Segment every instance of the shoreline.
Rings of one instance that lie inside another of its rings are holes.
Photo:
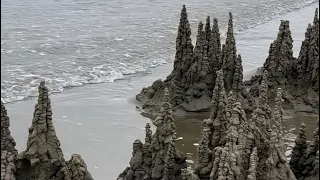
[[[244,80],[248,80],[262,65],[264,61],[268,55],[269,44],[273,41],[276,36],[278,29],[270,28],[268,27],[275,25],[278,27],[278,25],[281,19],[285,19],[290,21],[290,28],[292,31],[294,41],[293,44],[294,56],[298,56],[300,49],[302,40],[304,39],[304,33],[308,25],[303,21],[306,19],[298,19],[299,15],[302,11],[310,13],[305,9],[309,9],[313,12],[319,2],[311,2],[313,3],[300,7],[295,10],[288,13],[282,14],[268,21],[246,29],[240,30],[235,30],[234,34],[237,41],[237,46],[239,54],[243,57],[244,76]],[[112,82],[93,83],[85,84],[81,86],[76,86],[68,88],[64,88],[63,92],[55,92],[49,95],[55,95],[59,94],[64,93],[73,89],[82,88],[86,86],[89,86],[101,84],[111,84],[128,79],[129,78],[140,76],[144,76],[149,73],[152,74],[158,68],[162,66],[166,66],[169,68],[168,64],[170,64],[171,70],[173,66],[173,58],[171,61],[152,67],[148,68],[145,72],[139,72],[131,74],[124,74],[122,78],[116,79]],[[253,34],[262,29],[266,29],[264,28],[267,27],[268,35],[264,36],[261,42],[257,41],[253,42],[260,44],[263,49],[260,54],[254,54],[250,47],[255,46],[250,41],[246,35]],[[30,96],[20,100],[16,100],[8,102],[4,102],[5,105],[15,103],[21,101],[25,101],[32,100],[38,96]],[[263,54],[265,58],[259,59],[256,61],[248,61],[248,59],[253,59],[258,56],[262,57]],[[193,44],[195,42],[196,34],[196,30],[192,31]],[[301,26],[298,27],[293,25],[301,24],[305,24],[303,29],[299,29]],[[247,65],[253,63],[257,66],[253,68]],[[312,21],[312,16],[306,15],[311,23],[311,19]],[[225,42],[225,37],[221,37],[221,42]],[[226,26],[226,24],[222,24],[222,26]],[[247,44],[241,43],[246,42]],[[171,56],[174,57],[174,54]]]

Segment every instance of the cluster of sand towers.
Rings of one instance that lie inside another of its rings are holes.
[[[283,104],[288,104],[297,111],[306,110],[313,112],[318,111],[319,105],[319,26],[318,9],[316,12],[313,24],[309,24],[298,58],[293,57],[292,48],[292,40],[288,21],[281,21],[277,38],[270,46],[269,55],[264,64],[261,72],[254,76],[248,81],[243,81],[243,70],[241,57],[236,51],[235,39],[233,35],[233,18],[231,12],[226,42],[221,48],[218,22],[215,18],[212,29],[208,18],[203,31],[203,24],[199,23],[196,45],[194,47],[190,38],[191,32],[187,17],[186,9],[183,5],[176,43],[176,52],[173,71],[164,81],[158,80],[149,87],[143,89],[137,96],[137,100],[143,103],[143,109],[148,112],[157,112],[158,116],[151,121],[157,129],[153,134],[150,128],[150,124],[145,125],[146,135],[144,144],[139,140],[134,141],[132,157],[127,168],[119,175],[118,180],[270,180],[314,180],[319,178],[319,121],[311,142],[306,142],[306,126],[302,124],[293,149],[291,158],[288,163],[285,154],[285,146],[283,140]],[[10,121],[3,103],[1,103],[1,180],[92,180],[84,161],[79,154],[72,154],[70,161],[65,160],[53,124],[51,103],[45,83],[41,82],[39,88],[39,95],[28,137],[26,150],[19,153],[15,148],[15,142],[9,131]],[[188,168],[187,157],[175,147],[176,137],[175,121],[173,115],[177,109],[196,112],[203,111],[211,111],[211,116],[203,121],[198,149],[198,158],[194,169]]]

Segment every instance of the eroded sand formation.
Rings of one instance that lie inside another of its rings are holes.
[[[319,25],[318,8],[316,11],[313,24],[309,24],[298,58],[293,57],[291,32],[289,26],[289,21],[281,21],[277,38],[270,46],[269,55],[262,67],[249,81],[243,81],[243,71],[241,55],[237,54],[235,39],[233,33],[233,17],[230,12],[226,42],[221,48],[218,21],[214,19],[213,28],[210,27],[210,20],[208,16],[204,29],[201,21],[199,25],[195,48],[192,44],[190,25],[189,25],[185,6],[183,6],[176,42],[176,54],[174,62],[174,69],[164,81],[160,80],[155,81],[150,87],[144,88],[135,98],[142,103],[143,110],[147,113],[158,113],[163,114],[162,95],[164,96],[164,103],[172,103],[171,117],[173,112],[194,112],[211,111],[210,118],[203,120],[198,149],[198,156],[195,169],[185,168],[179,171],[181,176],[170,179],[205,180],[297,180],[317,179],[319,174],[319,142],[318,127],[315,131],[313,141],[306,143],[305,126],[302,125],[293,150],[290,162],[288,162],[285,153],[286,148],[283,138],[284,133],[282,125],[283,117],[283,109],[293,109],[298,111],[318,113],[319,105],[319,48]],[[161,176],[144,178],[133,176],[127,179],[141,180],[152,179],[169,179],[164,170]],[[118,179],[126,179],[123,172]],[[160,126],[155,124],[159,132]],[[154,155],[158,151],[152,150]],[[164,158],[166,153],[162,153]],[[159,167],[164,169],[163,165]],[[171,152],[167,149],[167,153]]]
[[[306,134],[305,136],[306,129],[304,124],[301,125],[300,131],[295,141],[295,145],[293,150],[292,151],[292,156],[290,160],[290,164],[291,168],[298,180],[310,179],[314,180],[318,178],[319,178],[319,118],[316,130],[314,132],[312,141],[308,145],[306,141]]]
[[[40,82],[38,101],[35,107],[34,115],[30,129],[29,127],[29,132],[26,150],[18,154],[17,150],[15,150],[15,142],[10,134],[9,125],[9,118],[2,102],[1,103],[1,180],[81,180],[91,180],[92,178],[88,171],[85,163],[79,154],[73,154],[69,161],[65,161],[62,151],[60,147],[60,142],[57,136],[53,125],[51,103],[48,92],[48,90],[44,82]]]
[[[319,25],[318,9],[316,11],[313,24],[309,24],[298,58],[293,57],[292,43],[293,42],[289,25],[289,21],[281,21],[278,34],[276,40],[270,45],[269,54],[260,70],[249,80],[243,82],[243,68],[241,55],[237,54],[236,41],[233,32],[233,17],[230,12],[229,16],[228,29],[225,43],[221,47],[218,20],[214,18],[212,29],[210,23],[210,17],[208,17],[204,29],[202,22],[199,23],[195,46],[192,44],[190,27],[185,6],[183,6],[176,41],[176,52],[174,62],[174,68],[170,75],[163,81],[160,79],[155,81],[151,86],[144,88],[135,98],[140,102],[145,113],[158,113],[161,105],[161,94],[163,94],[164,86],[168,88],[171,94],[171,101],[174,113],[197,112],[210,111],[213,87],[215,86],[216,72],[221,69],[223,72],[225,90],[227,94],[232,91],[237,101],[241,103],[246,113],[250,113],[254,110],[258,100],[259,92],[262,76],[264,70],[269,71],[267,84],[269,89],[267,95],[270,100],[269,105],[273,106],[275,102],[276,92],[278,88],[282,88],[284,96],[284,108],[302,112],[318,113],[319,109]]]
[[[16,168],[15,161],[18,153],[15,147],[16,144],[13,138],[9,129],[10,123],[9,116],[8,118],[7,112],[2,102],[1,103],[1,180],[14,180],[15,178],[15,174]]]
[[[257,108],[253,111],[252,118],[247,120],[245,112],[239,102],[232,103],[231,117],[227,118],[226,134],[222,137],[213,134],[219,129],[214,129],[215,120],[210,119],[203,122],[202,135],[198,150],[198,161],[195,172],[201,179],[220,179],[222,178],[240,180],[251,179],[295,179],[286,160],[284,145],[282,139],[281,128],[281,124],[275,125],[271,130],[270,125],[272,120],[274,124],[282,119],[281,111],[282,95],[282,90],[278,89],[278,95],[276,100],[280,107],[276,107],[272,114],[270,109],[267,104],[267,98],[266,94],[267,90],[266,81],[267,77],[267,73],[265,72],[260,86],[259,101]],[[225,139],[227,140],[217,146],[214,144],[210,144],[207,137],[210,139]],[[222,110],[221,116],[227,117],[227,112]],[[202,157],[206,157],[204,161]],[[207,143],[203,142],[204,139]]]
[[[305,126],[303,125],[297,138],[295,147],[292,152],[293,155],[289,163],[285,154],[286,147],[283,138],[283,129],[282,125],[284,96],[283,89],[277,88],[275,100],[274,98],[275,105],[273,109],[269,107],[268,102],[268,85],[267,85],[269,73],[264,70],[259,88],[259,93],[257,105],[251,114],[249,120],[241,103],[236,101],[233,92],[230,92],[228,98],[226,95],[222,70],[218,70],[215,86],[213,90],[211,116],[203,121],[201,129],[201,135],[198,148],[198,156],[195,169],[186,168],[185,158],[183,158],[183,166],[179,165],[177,157],[185,157],[182,155],[178,156],[174,156],[172,152],[178,152],[178,150],[173,151],[175,138],[174,133],[175,127],[167,88],[164,89],[164,97],[163,104],[160,110],[161,114],[156,119],[152,121],[157,128],[156,133],[151,137],[150,127],[147,123],[146,130],[146,137],[145,144],[149,143],[151,138],[152,145],[157,148],[151,148],[147,152],[152,154],[152,163],[147,164],[147,168],[143,168],[146,164],[143,160],[143,144],[138,140],[134,141],[133,155],[130,161],[130,165],[118,178],[118,180],[177,180],[181,179],[194,180],[299,180],[315,179],[318,178],[319,172],[319,142],[318,127],[315,132],[313,140],[308,144],[305,139]],[[134,145],[139,143],[139,147]],[[150,165],[153,170],[149,169]]]
[[[293,57],[292,48],[292,39],[288,21],[281,21],[278,37],[270,46],[269,55],[260,72],[248,81],[243,81],[243,70],[241,57],[236,50],[236,44],[233,32],[233,15],[229,14],[228,32],[225,44],[221,48],[218,22],[215,18],[211,29],[209,16],[204,27],[200,21],[199,25],[196,46],[192,45],[190,25],[189,25],[185,6],[183,6],[176,42],[176,53],[173,72],[164,80],[156,80],[151,86],[142,90],[136,99],[143,103],[144,110],[151,112],[158,112],[158,117],[151,121],[156,128],[156,132],[152,134],[150,123],[145,126],[146,135],[144,144],[139,140],[134,140],[132,157],[127,168],[119,175],[118,180],[271,180],[314,180],[319,178],[319,120],[311,142],[306,141],[306,126],[302,124],[293,149],[291,158],[289,163],[285,155],[285,145],[283,141],[283,107],[292,108],[298,111],[313,112],[318,110],[319,86],[319,26],[318,9],[316,12],[313,24],[309,24],[298,58]],[[79,154],[72,154],[70,161],[65,161],[56,132],[53,125],[51,103],[45,83],[41,82],[39,88],[39,95],[28,137],[26,150],[18,154],[15,148],[15,142],[9,131],[10,121],[3,103],[1,103],[1,180],[89,180],[93,179],[88,171],[85,163]],[[204,111],[211,111],[211,116],[203,121],[198,149],[198,158],[194,169],[187,166],[187,157],[176,148],[176,131],[173,113],[180,110],[197,112]]]
[[[153,135],[149,124],[146,125],[146,136],[144,145],[140,140],[135,140],[133,144],[133,150],[132,157],[129,163],[130,167],[126,168],[120,175],[117,180],[135,180],[142,179],[140,180],[157,179],[169,180],[176,179],[182,179],[181,170],[187,167],[186,159],[187,159],[185,155],[176,149],[175,144],[176,138],[175,125],[175,121],[172,115],[172,109],[171,107],[168,89],[164,88],[163,102],[160,110],[161,114],[151,122],[156,126],[156,131]]]

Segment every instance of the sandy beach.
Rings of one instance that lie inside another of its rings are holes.
[[[93,84],[66,90],[62,93],[51,95],[54,123],[59,139],[60,137],[61,145],[67,160],[72,153],[79,153],[86,161],[88,168],[94,179],[98,180],[107,179],[115,179],[122,170],[126,167],[131,156],[132,142],[136,139],[144,140],[144,127],[146,123],[151,121],[147,118],[142,116],[136,108],[135,96],[144,86],[148,86],[157,79],[165,78],[172,69],[172,64],[168,63],[158,67],[149,69],[147,73],[142,73],[125,76],[125,78],[112,83]],[[255,27],[238,32],[236,35],[237,51],[242,55],[244,70],[244,75],[246,79],[254,72],[256,68],[262,65],[268,53],[269,44],[275,39],[281,19],[290,20],[290,26],[294,42],[294,50],[295,56],[297,56],[308,22],[312,22],[315,8],[320,4],[318,2],[311,5],[274,19],[267,23],[259,25]],[[17,149],[20,151],[25,149],[28,131],[28,128],[31,124],[32,116],[36,99],[31,97],[30,99],[7,104],[6,105],[11,122],[11,132],[17,143]],[[201,115],[192,117],[176,117],[176,124],[178,137],[183,137],[178,142],[178,149],[189,155],[191,160],[196,156],[196,147],[193,143],[197,143],[200,131],[201,121],[207,115]],[[301,114],[295,115],[287,113],[285,119],[284,125],[288,133],[288,138],[294,138],[294,134],[302,122],[306,123],[308,131],[308,138],[312,137],[312,132],[316,124],[317,117]]]

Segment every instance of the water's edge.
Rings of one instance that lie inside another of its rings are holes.
[[[66,60],[60,62],[58,55],[50,56],[40,56],[41,59],[46,58],[49,62],[44,66],[48,66],[50,71],[47,75],[42,77],[31,69],[31,73],[27,74],[19,74],[24,71],[20,66],[14,65],[10,67],[10,71],[6,72],[4,75],[2,83],[2,96],[1,98],[4,103],[15,102],[21,100],[27,100],[31,97],[35,97],[37,94],[37,85],[42,78],[46,80],[49,87],[52,93],[62,93],[66,90],[81,87],[92,84],[107,83],[112,83],[119,80],[128,78],[133,74],[149,73],[154,68],[168,63],[171,64],[174,53],[174,42],[169,46],[173,48],[168,49],[168,47],[163,47],[160,53],[153,52],[152,46],[149,53],[143,52],[148,58],[143,60],[144,64],[142,68],[138,61],[131,61],[130,58],[136,59],[129,54],[124,54],[130,64],[131,63],[130,67],[121,61],[116,66],[121,69],[121,73],[114,71],[108,61],[113,61],[120,58],[121,54],[116,57],[113,57],[104,64],[103,62],[105,57],[101,57],[100,62],[90,62],[98,65],[88,69],[85,68],[85,64],[81,65],[82,61],[91,61],[89,57],[84,57],[81,59],[76,59],[81,63],[77,65],[78,62],[70,58],[70,63]],[[237,31],[236,29],[236,38],[244,33],[248,33],[250,30],[268,23],[276,19],[286,15],[285,13],[296,13],[307,7],[313,6],[318,3],[317,0],[311,0],[301,3],[300,3],[289,10],[284,11],[279,11],[278,14],[273,15],[266,19],[255,23],[249,26],[243,26],[243,17],[239,16],[235,16],[235,27],[239,26]],[[63,78],[57,77],[53,79],[48,77],[51,73],[60,68],[66,67],[70,68],[70,72],[76,73],[75,76],[83,80],[76,80],[75,77],[68,77],[73,75],[69,73],[71,75],[65,76],[72,80],[71,84]],[[20,82],[17,85],[12,82],[8,82],[8,76],[10,72],[13,72],[14,76],[21,78],[25,78],[29,79],[26,85],[21,85]],[[157,41],[161,47],[167,43],[163,43],[167,38],[174,39],[177,24],[176,24],[173,29],[174,33],[171,32],[166,39]],[[261,65],[246,61],[250,63],[244,64],[245,70],[249,71]],[[7,58],[11,56],[13,52],[9,53],[1,52],[4,56],[5,62],[2,62],[2,65],[6,65],[8,62]],[[225,32],[224,26],[226,25],[223,18],[222,21],[220,30],[223,40]],[[194,14],[191,14],[190,19],[192,26],[198,23],[199,20],[193,18]],[[114,43],[118,44],[124,43],[122,38],[115,38],[117,39]],[[160,38],[160,35],[150,35],[150,38]],[[90,50],[99,54],[99,52],[94,48]],[[195,40],[195,32],[193,29],[193,40]],[[106,53],[113,50],[105,49]],[[191,6],[189,11],[193,12],[194,11]],[[85,77],[88,72],[91,77]],[[16,61],[21,61],[20,56]],[[41,73],[45,73],[40,69],[36,70],[37,71],[41,70]],[[160,33],[164,33],[167,30],[164,30]],[[133,71],[132,68],[139,68]],[[89,42],[88,46],[93,46]],[[35,48],[45,48],[35,46]],[[38,66],[39,63],[33,63]],[[246,67],[250,67],[252,69],[247,69]],[[49,67],[52,65],[57,67]],[[58,62],[52,62],[49,61],[57,61]],[[150,40],[146,41],[150,43]],[[159,51],[159,48],[155,50]],[[39,60],[39,57],[35,58]],[[4,71],[7,69],[1,69]]]

